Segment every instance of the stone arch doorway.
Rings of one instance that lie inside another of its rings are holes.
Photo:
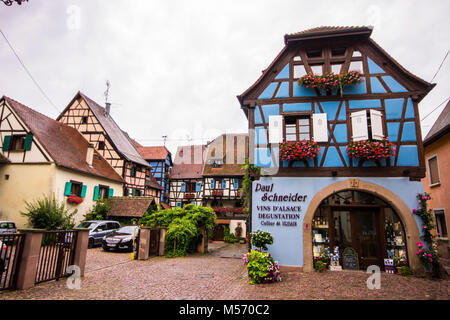
[[[379,198],[391,207],[398,217],[404,229],[406,244],[406,249],[411,269],[416,272],[420,270],[420,263],[415,254],[415,245],[420,239],[419,229],[411,211],[405,203],[395,194],[389,190],[376,184],[356,179],[349,179],[349,180],[338,182],[328,186],[316,194],[311,201],[304,218],[303,225],[303,271],[313,271],[313,252],[312,229],[312,222],[315,214],[324,199],[326,199],[332,195],[342,191],[349,190],[359,191],[367,193]]]

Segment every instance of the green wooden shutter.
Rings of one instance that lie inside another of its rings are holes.
[[[112,197],[114,193],[114,189],[113,188],[109,188],[109,192],[108,197]]]
[[[65,187],[64,195],[66,196],[70,196],[71,195],[71,191],[72,183],[70,182],[66,182]]]
[[[26,135],[24,143],[24,150],[31,150],[32,140],[33,142],[33,135],[30,133]]]
[[[8,151],[10,147],[11,140],[11,136],[5,136],[4,139],[2,149],[4,151]]]
[[[94,191],[94,195],[93,199],[94,201],[98,200],[99,196],[99,186],[95,186]]]
[[[80,197],[83,198],[86,196],[87,185],[86,187],[86,185],[82,185],[82,188]]]
[[[132,191],[132,196],[135,196],[136,192],[136,189],[133,188]]]
[[[125,188],[125,196],[129,196],[129,189],[127,188]]]

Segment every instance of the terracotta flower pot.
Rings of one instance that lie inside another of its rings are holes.
[[[402,275],[400,274],[402,274],[401,267],[396,267],[398,274]]]

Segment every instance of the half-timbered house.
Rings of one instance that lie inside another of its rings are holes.
[[[79,210],[74,218],[76,222],[82,221],[84,215],[98,198],[108,198],[112,196],[122,196],[123,179],[111,166],[78,131],[73,128],[46,116],[8,97],[1,97],[0,102],[0,205],[0,219],[15,221],[19,227],[27,226],[27,220],[19,213],[26,211],[25,201],[32,203],[36,200],[53,196],[59,201],[67,201],[67,208]]]
[[[61,114],[58,116],[57,120],[70,126],[78,130],[112,166],[123,178],[125,182],[123,190],[124,196],[153,196],[158,199],[160,198],[161,188],[154,180],[151,173],[149,164],[143,159],[127,134],[123,131],[120,128],[110,115],[110,104],[107,103],[104,108],[82,93],[78,92]]]
[[[207,145],[207,154],[205,164],[203,170],[204,185],[203,194],[203,204],[214,209],[217,216],[217,226],[214,233],[214,240],[223,240],[224,235],[223,230],[225,226],[229,228],[230,233],[236,234],[236,228],[240,228],[239,236],[246,235],[246,222],[247,214],[243,207],[242,196],[242,180],[244,173],[242,167],[248,156],[248,134],[223,134],[215,139]]]
[[[182,146],[178,147],[174,160],[174,164],[170,176],[170,207],[182,207],[187,204],[192,203],[200,207],[203,203],[203,189],[204,185],[203,176],[203,170],[206,146],[204,145],[192,145],[190,146]]]
[[[170,180],[169,179],[171,169],[173,164],[172,160],[172,156],[169,150],[164,146],[143,146],[135,141],[133,142],[144,159],[150,164],[151,168],[151,173],[162,189],[161,198],[160,196],[161,203],[169,203]]]
[[[251,230],[262,229],[271,232],[276,240],[269,250],[280,264],[309,271],[313,269],[313,258],[339,247],[341,256],[345,248],[354,248],[360,269],[374,264],[383,268],[383,258],[405,256],[413,270],[417,270],[419,263],[414,253],[420,237],[421,220],[411,212],[417,205],[416,195],[424,191],[420,180],[425,174],[425,167],[418,104],[434,86],[406,70],[371,38],[372,27],[320,27],[284,36],[284,48],[254,84],[237,98],[248,120],[250,137],[250,159],[258,166],[262,167],[262,178],[253,183]],[[359,71],[362,76],[360,80],[342,87],[329,85],[308,86],[304,76],[314,74],[321,76],[332,72],[341,75],[340,84],[346,75],[348,80],[352,71]],[[357,142],[375,147],[383,143],[392,143],[394,149],[370,159],[359,149],[348,149]],[[302,147],[303,142],[312,146],[316,143],[320,150],[318,155]]]

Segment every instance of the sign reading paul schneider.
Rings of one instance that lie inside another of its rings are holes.
[[[256,182],[256,184],[254,195],[254,200],[257,205],[253,208],[257,210],[252,214],[256,214],[256,217],[261,220],[260,224],[264,226],[274,226],[293,227],[297,226],[297,222],[301,217],[302,207],[308,196],[297,193],[279,194],[273,192],[274,184],[264,185]]]

